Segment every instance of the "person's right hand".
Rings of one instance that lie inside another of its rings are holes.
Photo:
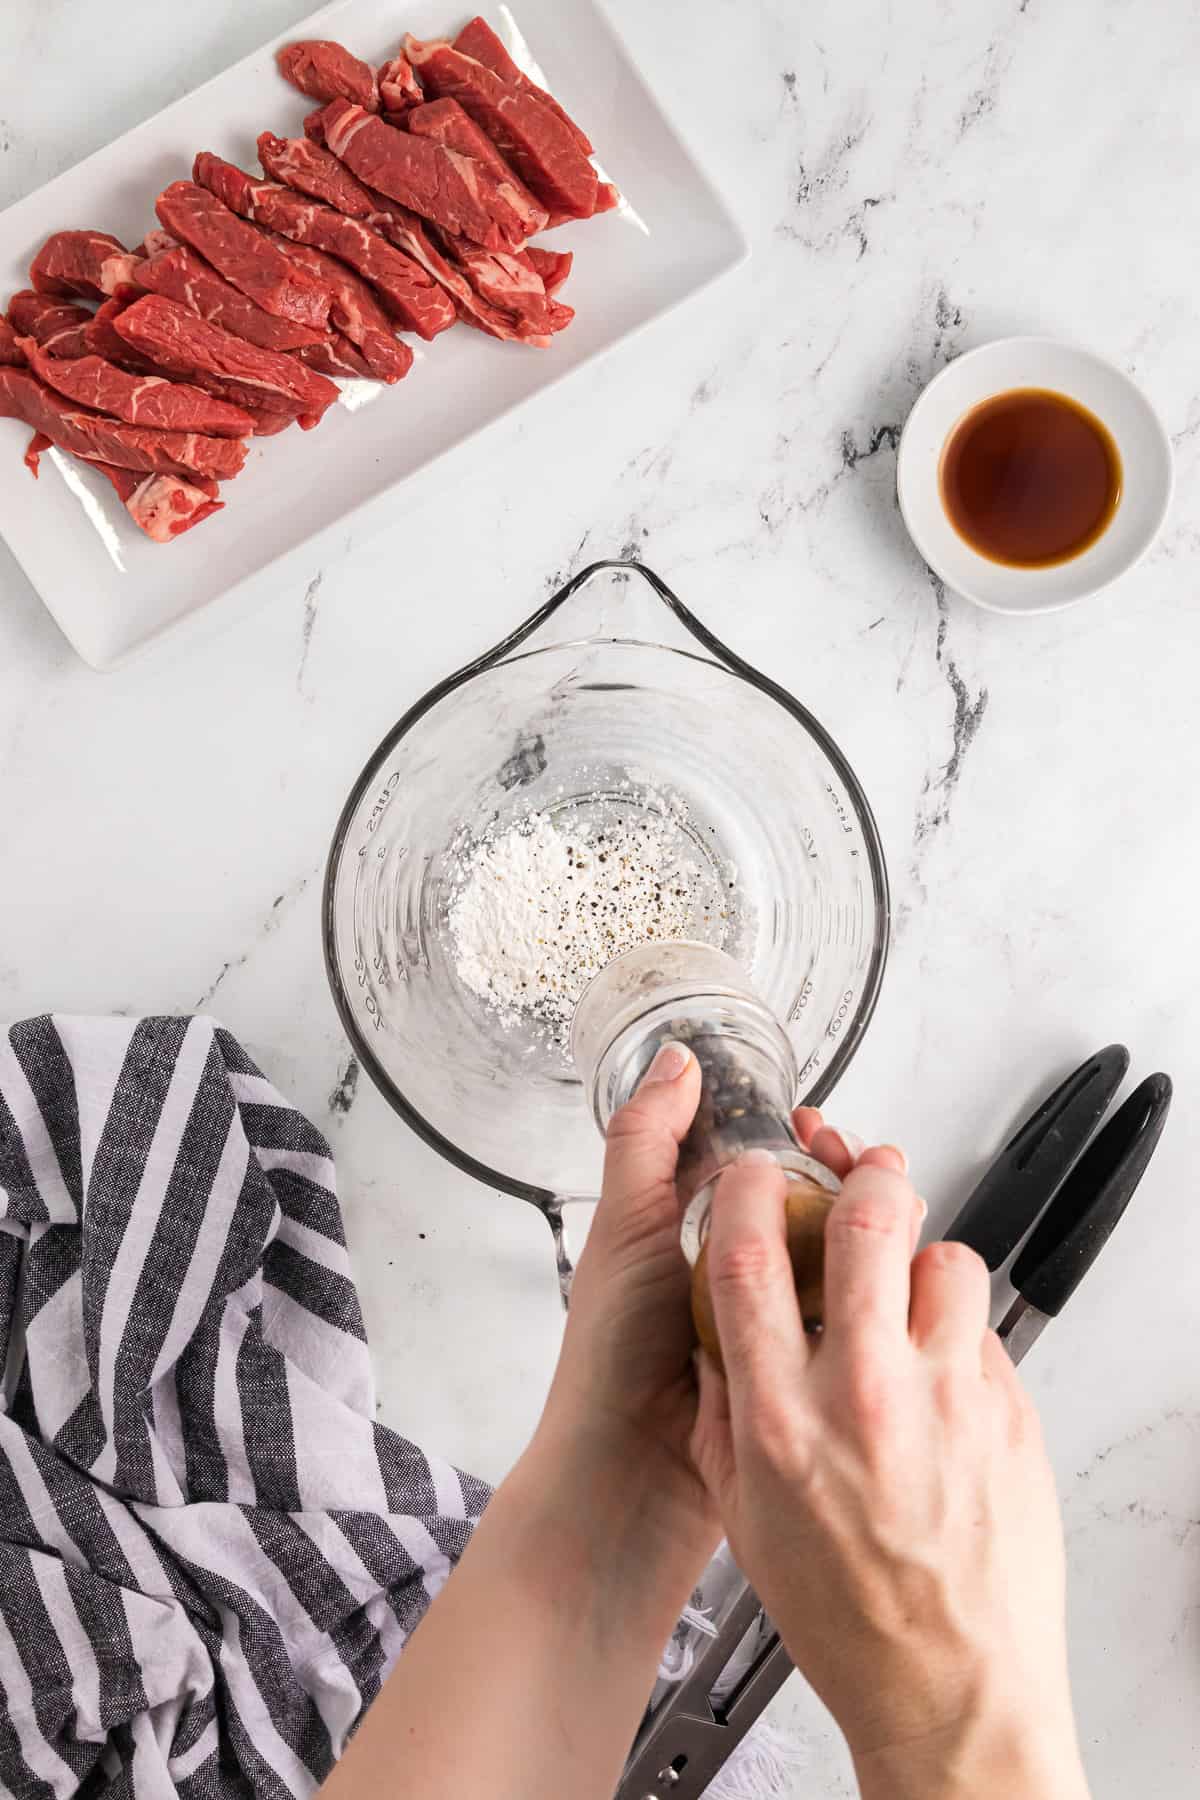
[[[958,1243],[933,1243],[912,1260],[924,1210],[892,1149],[867,1151],[857,1162],[833,1139],[846,1179],[827,1224],[823,1334],[814,1340],[803,1331],[785,1239],[783,1177],[778,1168],[746,1160],[726,1173],[715,1194],[709,1243],[710,1280],[726,1378],[700,1356],[701,1399],[692,1455],[717,1501],[734,1554],[774,1621],[791,1656],[845,1731],[865,1797],[1022,1795],[1072,1800],[1087,1793],[1076,1744],[1066,1666],[1062,1535],[1053,1481],[1034,1412],[996,1336],[987,1329],[989,1282],[982,1259]],[[821,1122],[797,1118],[806,1143]]]

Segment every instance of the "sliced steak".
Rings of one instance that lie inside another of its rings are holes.
[[[548,298],[542,279],[525,253],[498,253],[485,251],[461,240],[446,240],[447,252],[463,271],[477,294],[493,306],[522,321],[526,329],[523,334],[535,340],[545,340],[571,322],[574,313]]]
[[[201,254],[226,280],[270,313],[321,332],[326,328],[330,298],[317,283],[291,263],[205,188],[193,182],[176,181],[160,195],[155,208],[164,227]]]
[[[54,234],[43,244],[30,267],[31,286],[41,294],[63,297],[78,295],[100,300],[113,293],[121,283],[136,279],[135,271],[140,259],[109,234],[84,231],[62,231]]]
[[[392,323],[382,309],[372,287],[343,263],[311,246],[295,243],[280,236],[275,239],[284,254],[326,283],[332,296],[331,316],[337,328],[360,352],[370,375],[392,384],[408,373],[413,361],[412,349],[397,337]]]
[[[404,128],[417,135],[427,137],[477,161],[499,180],[513,185],[527,194],[515,171],[483,130],[479,127],[456,99],[447,97],[435,100],[426,99],[405,118]],[[543,211],[530,196],[530,202],[535,210]]]
[[[522,318],[493,305],[474,288],[466,272],[452,261],[433,240],[436,228],[426,229],[425,223],[415,214],[384,195],[372,193],[377,209],[369,222],[393,243],[420,264],[451,297],[459,315],[465,322],[500,340],[518,340],[540,345],[549,341],[530,327]],[[447,238],[439,239],[449,247],[466,241]],[[479,251],[485,258],[492,253]]]
[[[307,137],[284,139],[265,131],[257,140],[259,159],[265,174],[272,180],[319,201],[350,217],[367,219],[376,209],[370,192],[332,152]]]
[[[177,241],[171,234],[164,230],[156,227],[147,232],[138,250],[138,254],[144,258],[150,258],[176,247]],[[139,281],[141,276],[139,271]]]
[[[596,199],[592,216],[596,216],[617,208],[621,200],[620,190],[615,184],[605,181],[598,181]],[[550,221],[554,223],[564,223],[566,219],[561,218]]]
[[[493,175],[506,198],[523,221],[526,236],[531,236],[546,224],[546,213],[487,135],[454,98],[426,102],[410,111],[404,124],[410,132],[427,137],[460,154],[473,158]]]
[[[237,474],[245,462],[245,446],[240,440],[173,431],[153,430],[114,421],[75,409],[26,370],[0,367],[0,416],[18,418],[60,447],[93,462],[110,462],[122,467],[181,475],[186,481],[189,470],[221,481]]]
[[[324,103],[343,98],[371,112],[378,112],[379,100],[375,75],[371,67],[333,40],[299,40],[282,48],[276,55],[277,66],[284,78],[302,93]]]
[[[456,301],[470,293],[469,284],[451,270],[423,232],[419,218],[396,202],[364,185],[330,150],[308,138],[282,139],[268,132],[258,138],[259,157],[265,171],[275,180],[311,198],[322,201],[348,217],[362,219],[417,264]]]
[[[188,308],[202,318],[263,349],[283,352],[322,342],[322,333],[264,311],[258,304],[219,275],[197,252],[183,245],[149,258],[138,273],[143,286]]]
[[[289,413],[263,413],[255,424],[255,436],[266,436],[277,435],[296,423],[296,415]],[[295,352],[297,356],[302,352]]]
[[[391,317],[428,340],[455,322],[454,309],[426,273],[365,224],[305,198],[278,184],[254,181],[246,172],[204,151],[196,157],[194,172],[197,180],[245,218],[257,222],[292,240],[338,257],[373,285]],[[376,120],[382,130],[394,130]]]
[[[7,321],[0,317],[0,366],[10,366],[19,367],[24,365],[27,359],[19,343],[17,334]]]
[[[376,74],[381,113],[392,123],[400,123],[411,108],[422,103],[424,94],[407,56],[401,52],[380,67]]]
[[[98,310],[88,329],[88,350],[142,377],[157,376],[173,381],[178,371],[137,350],[117,331],[115,321],[144,291],[131,289],[114,296]],[[203,370],[193,368],[185,372],[191,384],[240,408],[254,418],[256,436],[279,430],[295,420],[302,409],[298,403],[234,381],[223,380]]]
[[[339,331],[333,331],[318,344],[305,346],[295,354],[308,366],[332,378],[363,378],[395,381],[399,375],[380,377],[372,370],[363,354],[348,337]],[[407,349],[397,342],[397,348]]]
[[[285,140],[265,132],[258,140],[260,160],[267,174],[297,191],[324,202],[351,217],[360,218],[408,256],[450,295],[460,315],[499,338],[518,335],[507,315],[500,315],[475,293],[466,277],[452,267],[431,242],[417,216],[386,196],[366,187],[327,149],[307,138]],[[313,366],[325,368],[323,361],[315,361]],[[473,132],[476,128],[461,115]]]
[[[559,292],[569,275],[573,264],[573,253],[547,250],[535,245],[529,245],[523,253],[541,277],[547,295],[553,297]]]
[[[73,401],[129,423],[161,429],[201,432],[216,436],[245,437],[253,431],[254,420],[248,413],[197,388],[154,376],[135,376],[94,354],[75,359],[61,358],[39,348],[31,337],[18,341],[30,368],[41,380]]]
[[[593,147],[586,135],[554,97],[531,81],[519,68],[497,35],[482,17],[476,16],[461,30],[453,41],[453,47],[489,68],[504,81],[523,90],[552,110],[571,131],[583,153],[590,156]]]
[[[493,249],[519,248],[529,234],[527,221],[504,194],[494,176],[475,161],[421,137],[400,130],[341,100],[326,107],[320,118],[326,145],[364,182],[446,230]]]
[[[318,423],[326,408],[337,399],[337,389],[325,378],[286,355],[261,349],[202,319],[174,301],[152,294],[134,303],[114,319],[115,329],[134,349],[166,368],[187,376],[193,371],[205,372],[258,395],[260,401],[278,399],[299,412],[300,423],[307,428]]]
[[[149,358],[140,355],[116,331],[114,321],[132,302],[128,296],[114,296],[100,307],[89,323],[87,330],[87,352],[119,365],[130,372],[143,376],[160,376],[169,379],[169,372],[157,365]]]
[[[35,431],[29,441],[23,456],[23,461],[35,480],[40,479],[40,458],[43,453],[53,447],[52,440],[43,432]]]
[[[131,470],[104,463],[91,463],[93,467],[108,478],[134,522],[153,542],[166,543],[223,508],[224,504],[205,489],[169,474],[139,475]]]
[[[19,336],[31,337],[54,355],[75,356],[87,353],[87,330],[93,315],[82,307],[70,305],[28,289],[14,295],[8,305],[8,322]]]
[[[435,98],[454,97],[489,137],[540,202],[550,211],[578,218],[588,218],[595,212],[598,181],[596,172],[571,131],[556,114],[526,91],[508,84],[486,66],[445,43],[424,43],[407,36],[403,44],[427,92]]]

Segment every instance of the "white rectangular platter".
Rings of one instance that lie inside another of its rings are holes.
[[[590,134],[605,175],[617,183],[626,201],[618,212],[558,229],[542,241],[577,253],[563,298],[576,308],[575,321],[545,351],[494,340],[461,325],[416,350],[415,367],[396,388],[372,388],[364,405],[333,407],[315,432],[292,431],[252,445],[245,471],[222,491],[226,509],[168,545],[154,545],[134,528],[105,479],[57,450],[46,454],[36,486],[21,461],[29,428],[0,419],[0,531],[71,644],[91,666],[109,669],[183,618],[248,580],[276,559],[389,492],[420,469],[695,293],[745,258],[746,242],[732,214],[665,117],[607,18],[592,0],[519,0],[516,7],[487,8],[487,17],[522,61],[537,63],[548,86]],[[28,265],[41,242],[55,229],[109,230],[132,248],[154,223],[154,198],[171,180],[190,176],[193,154],[208,148],[256,172],[255,139],[264,128],[295,136],[311,103],[284,84],[273,63],[278,44],[304,37],[332,37],[374,64],[393,54],[404,31],[428,38],[453,33],[470,15],[470,6],[450,0],[338,0],[0,215],[0,303],[28,282]]]

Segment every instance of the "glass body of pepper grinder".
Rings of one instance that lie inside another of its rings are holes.
[[[602,1134],[614,1113],[630,1099],[660,1047],[671,1040],[686,1044],[698,1059],[703,1091],[695,1120],[681,1147],[677,1179],[681,1210],[681,1246],[695,1274],[705,1276],[703,1254],[714,1187],[720,1172],[750,1149],[766,1149],[787,1173],[789,1241],[806,1324],[819,1324],[824,1217],[841,1186],[831,1172],[800,1148],[790,1119],[799,1080],[794,1054],[783,1025],[752,990],[742,967],[722,951],[701,943],[675,940],[641,945],[612,960],[593,980],[580,1000],[572,1027],[571,1051]],[[695,1279],[692,1302],[703,1342],[703,1330]]]

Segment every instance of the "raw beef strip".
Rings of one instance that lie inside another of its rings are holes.
[[[255,424],[255,436],[269,436],[278,434],[287,429],[296,422],[296,415],[289,413],[262,413]],[[303,358],[303,351],[292,353]]]
[[[258,139],[259,158],[265,171],[278,182],[328,205],[351,218],[362,219],[402,251],[457,300],[464,289],[469,296],[469,285],[451,270],[423,233],[420,220],[397,202],[365,186],[330,150],[308,138],[286,140],[265,132]]]
[[[340,96],[373,112],[378,112],[379,100],[374,73],[370,66],[332,40],[302,40],[286,46],[277,53],[277,65],[284,78],[306,95],[326,104]]]
[[[529,245],[525,251],[525,255],[541,277],[547,295],[553,297],[560,291],[570,273],[573,262],[573,253],[547,250],[535,245]]]
[[[133,424],[162,429],[202,432],[217,436],[244,437],[251,433],[254,421],[247,413],[194,387],[153,376],[135,376],[97,356],[68,359],[50,355],[28,337],[19,341],[29,366],[42,381],[75,402]]]
[[[316,425],[326,408],[337,399],[337,389],[328,380],[281,353],[261,349],[202,319],[176,302],[151,294],[133,304],[113,321],[117,332],[139,352],[184,375],[200,370],[259,394],[260,399],[280,397],[291,407],[299,407],[301,426]]]
[[[146,357],[139,355],[115,330],[114,320],[132,303],[128,297],[114,296],[103,304],[89,322],[87,329],[87,354],[93,354],[142,376],[158,375],[167,378],[168,372]]]
[[[583,131],[550,94],[532,82],[519,68],[497,35],[482,17],[476,16],[459,33],[452,43],[454,48],[484,65],[505,81],[527,92],[553,111],[571,131],[583,153],[590,156],[593,147]]]
[[[464,274],[450,263],[432,241],[422,222],[417,216],[385,196],[379,196],[380,210],[373,216],[372,223],[398,247],[414,258],[450,296],[460,317],[501,340],[519,336],[510,317],[497,311],[477,295]]]
[[[381,66],[377,72],[377,80],[381,111],[390,122],[399,123],[408,110],[422,102],[425,96],[406,55],[400,53]]]
[[[592,217],[597,216],[614,209],[619,205],[621,197],[619,191],[613,184],[606,182],[598,182]],[[550,209],[546,229],[552,229],[576,221],[577,215],[569,211]]]
[[[324,145],[325,141],[323,119],[325,107],[319,106],[306,115],[303,121],[303,132],[305,137],[315,143]]]
[[[237,474],[245,461],[245,446],[240,440],[174,431],[149,430],[78,411],[26,371],[0,367],[0,416],[17,418],[49,437],[52,443],[90,461],[111,462],[123,467],[177,474],[188,480],[187,471],[226,480]]]
[[[305,346],[295,353],[306,365],[332,378],[377,378],[360,350],[341,331],[334,331],[318,344]],[[382,379],[394,381],[399,377],[394,374]],[[398,349],[407,349],[396,341]]]
[[[160,195],[155,208],[164,227],[201,254],[224,278],[268,312],[321,332],[327,326],[329,295],[204,188],[193,182],[176,181]]]
[[[401,324],[429,340],[456,321],[453,307],[427,274],[366,225],[274,183],[256,182],[246,173],[212,154],[203,152],[196,157],[194,172],[197,180],[245,218],[268,227],[292,240],[334,255],[359,272],[378,291],[387,311]],[[393,128],[375,120],[381,130],[391,132]]]
[[[420,137],[401,131],[341,100],[326,107],[320,119],[326,144],[364,182],[450,232],[494,249],[518,248],[529,234],[528,224],[505,195],[493,176],[475,161]]]
[[[8,321],[19,336],[31,337],[54,355],[75,356],[87,353],[86,332],[93,316],[86,309],[61,302],[30,289],[17,292],[9,302]]]
[[[472,158],[481,164],[494,176],[506,198],[522,219],[527,237],[544,228],[546,213],[485,133],[454,98],[447,98],[422,104],[407,115],[405,125],[410,132],[427,137],[458,153]]]
[[[143,377],[156,376],[175,380],[178,371],[159,362],[135,349],[116,329],[115,321],[142,293],[142,289],[128,289],[106,302],[91,320],[88,330],[88,351]],[[190,383],[242,409],[254,418],[256,436],[279,430],[295,419],[302,408],[300,403],[233,381],[222,380],[204,370],[189,368],[186,372]],[[282,424],[274,421],[281,414]]]
[[[0,319],[0,366],[10,366],[21,367],[27,359],[18,342],[17,334],[6,320]]]
[[[371,286],[343,263],[315,248],[277,236],[275,240],[283,253],[327,284],[332,296],[331,316],[338,330],[360,351],[370,374],[392,384],[407,374],[413,362],[412,350],[396,336],[393,325],[382,309]]]
[[[39,293],[63,297],[79,295],[99,300],[111,295],[120,283],[136,279],[135,270],[140,259],[109,234],[83,231],[62,231],[54,234],[42,245],[30,268],[31,285]]]
[[[412,212],[387,196],[368,190],[377,209],[367,222],[427,271],[452,299],[459,315],[465,322],[500,340],[518,340],[537,345],[545,345],[550,340],[530,329],[526,321],[494,306],[475,290],[463,269],[455,266],[433,240],[436,230]],[[446,246],[455,246],[466,241],[445,237]]]
[[[566,327],[574,316],[572,310],[548,298],[540,275],[524,253],[493,253],[463,242],[447,240],[447,252],[461,267],[477,293],[487,302],[521,320],[527,328],[523,334],[544,343],[553,333]]]
[[[135,523],[153,542],[166,543],[222,508],[225,504],[200,487],[173,475],[155,474],[140,476],[131,470],[104,463],[92,463],[93,467],[109,479]]]
[[[445,43],[424,43],[406,36],[405,48],[426,89],[434,97],[455,97],[507,159],[539,201],[551,211],[585,219],[595,212],[598,180],[596,172],[568,127],[535,97],[503,81],[487,67]]]
[[[431,243],[417,216],[385,196],[365,187],[329,150],[307,138],[285,140],[264,132],[258,140],[260,160],[267,173],[287,186],[330,205],[349,216],[361,218],[414,261],[451,295],[461,315],[500,338],[517,336],[511,320],[477,296],[465,276],[452,268]],[[478,129],[456,108],[472,132]],[[332,373],[321,360],[312,364]]]
[[[264,311],[259,305],[224,279],[196,252],[182,245],[147,259],[138,273],[142,286],[184,305],[201,317],[259,347],[282,352],[322,342],[321,333]]]
[[[159,228],[153,228],[146,235],[138,249],[138,254],[144,258],[150,258],[176,247],[177,241],[171,234]],[[138,279],[142,276],[139,270]]]
[[[437,100],[426,100],[406,117],[403,128],[418,135],[427,137],[479,162],[500,180],[515,185],[523,192],[528,193],[514,171],[484,131],[479,127],[456,99],[445,97]],[[529,196],[530,204],[536,209],[537,203]]]
[[[43,432],[35,431],[30,439],[23,457],[23,461],[35,480],[40,479],[40,458],[43,453],[53,447],[51,439]],[[108,465],[96,465],[104,468]]]
[[[306,137],[285,139],[265,131],[256,140],[260,162],[266,175],[276,182],[319,201],[350,217],[367,219],[376,208],[370,192],[331,151]]]
[[[555,323],[538,270],[522,253],[491,252],[446,234],[447,253],[461,272],[456,274],[428,239],[415,215],[350,177],[354,185],[344,196],[360,213],[374,205],[378,209],[367,221],[410,255],[451,293],[463,315],[493,335],[542,342],[574,316],[559,309]],[[441,141],[462,149],[481,148],[479,160],[492,159],[511,194],[519,189],[532,209],[534,203],[484,135],[454,100],[424,104],[410,114],[410,128]],[[311,168],[322,172],[329,161],[340,167],[330,153],[306,140],[296,140],[288,155],[270,158],[284,180],[294,175],[297,184],[306,190],[320,184],[311,178]]]

